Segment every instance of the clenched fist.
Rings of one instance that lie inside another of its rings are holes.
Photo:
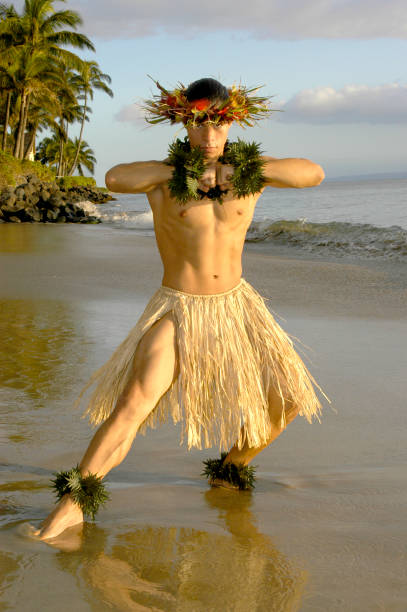
[[[234,172],[234,166],[222,164],[218,162],[211,165],[206,168],[199,182],[199,189],[206,192],[218,185],[222,191],[229,189],[231,186],[231,182],[230,182]]]

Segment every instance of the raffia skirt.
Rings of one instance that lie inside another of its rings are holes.
[[[188,447],[206,448],[219,445],[220,450],[226,450],[237,442],[240,449],[246,440],[250,447],[267,444],[276,418],[267,399],[271,385],[281,398],[277,417],[280,427],[285,427],[287,402],[311,423],[314,416],[320,421],[321,404],[315,393],[315,387],[328,399],[314,379],[294,348],[293,340],[278,324],[266,305],[266,300],[242,276],[237,286],[223,293],[211,294],[191,294],[162,285],[152,296],[136,324],[104,365],[94,372],[76,400],[75,407],[79,406],[82,396],[97,381],[96,386],[88,401],[84,415],[95,425],[105,420],[114,409],[117,401],[133,373],[133,360],[138,343],[149,328],[169,311],[173,313],[176,323],[176,338],[179,362],[179,374],[137,431],[144,435],[147,429],[168,421],[170,415],[174,423],[182,422],[180,445],[186,438]]]

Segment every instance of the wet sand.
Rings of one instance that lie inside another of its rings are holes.
[[[404,611],[407,607],[405,394],[407,273],[395,264],[322,261],[273,256],[246,245],[243,276],[270,301],[281,325],[309,347],[307,364],[333,403],[325,406],[321,424],[310,425],[299,416],[276,442],[255,458],[258,480],[254,493],[210,489],[201,474],[204,458],[218,456],[218,448],[189,451],[179,445],[179,426],[169,424],[137,438],[127,458],[106,477],[112,500],[99,512],[96,523],[73,529],[54,548],[27,537],[27,523],[38,525],[53,507],[53,496],[48,486],[53,470],[68,469],[80,459],[94,430],[71,408],[76,395],[93,370],[104,362],[138,319],[149,298],[161,282],[162,268],[154,240],[101,226],[0,225],[1,280],[0,299],[0,398],[1,404],[0,499],[0,608],[20,610],[209,610]]]

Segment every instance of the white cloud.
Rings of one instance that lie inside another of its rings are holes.
[[[348,85],[341,89],[335,89],[331,87],[322,87],[302,90],[286,102],[276,106],[285,112],[275,116],[281,121],[293,123],[297,122],[322,124],[343,123],[358,123],[391,124],[407,122],[407,86],[394,83],[371,87],[364,85]]]
[[[117,121],[130,123],[147,126],[144,113],[138,104],[134,102],[134,104],[123,106],[118,113],[116,113],[114,117]]]
[[[304,0],[225,0],[216,3],[181,0],[170,2],[166,0],[70,0],[70,8],[78,11],[84,16],[86,33],[108,39],[121,38],[132,38],[149,35],[162,31],[172,32],[186,36],[222,30],[242,30],[260,37],[269,37],[289,39],[324,38],[376,38],[380,37],[407,38],[407,4],[405,0]]]

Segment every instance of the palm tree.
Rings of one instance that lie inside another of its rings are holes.
[[[35,159],[46,165],[54,168],[58,168],[60,164],[60,153],[61,141],[59,132],[54,132],[52,136],[43,139],[38,146]],[[94,156],[94,151],[91,149],[86,141],[82,141],[79,146],[80,151],[78,159],[78,169],[80,176],[83,176],[83,168],[85,168],[93,175],[96,160]],[[70,165],[75,157],[78,146],[78,137],[73,140],[68,138],[63,144],[65,165]]]
[[[77,48],[95,51],[94,45],[86,35],[69,30],[61,29],[67,26],[75,30],[78,26],[82,25],[83,21],[79,14],[73,10],[56,11],[53,5],[55,1],[66,2],[66,0],[25,0],[22,14],[18,16],[13,6],[14,15],[8,19],[8,28],[4,34],[6,38],[11,35],[18,40],[17,47],[28,47],[33,55],[36,51],[45,52],[53,58],[61,59],[65,65],[75,68],[79,70],[83,61],[74,53],[62,47],[68,45]]]
[[[17,68],[16,57],[16,51],[14,47],[15,40],[12,33],[8,33],[8,21],[18,16],[13,5],[8,6],[0,2],[0,88],[0,92],[6,92],[6,106],[3,123],[2,151],[7,150],[7,135],[10,119],[13,91],[16,85],[15,78],[15,72]],[[4,33],[4,37],[1,36]]]
[[[0,29],[0,57],[3,61],[13,55],[13,60],[18,54],[23,74],[28,72],[26,64],[30,63],[30,71],[36,73],[38,78],[36,83],[31,78],[31,84],[27,86],[26,80],[23,76],[18,88],[20,100],[20,111],[14,149],[14,155],[21,158],[23,154],[25,128],[27,124],[31,95],[37,90],[41,90],[39,64],[43,64],[43,79],[51,78],[50,70],[46,70],[45,66],[47,62],[52,65],[54,76],[59,68],[62,75],[69,67],[80,69],[82,61],[75,53],[63,48],[64,44],[79,48],[86,48],[94,51],[94,47],[90,40],[83,34],[64,29],[66,26],[75,29],[82,24],[82,20],[78,13],[70,10],[54,11],[54,0],[25,0],[22,14],[18,15],[13,6],[0,5],[0,16],[5,16]],[[57,0],[62,3],[66,0]]]
[[[15,77],[15,88],[19,95],[20,104],[18,124],[15,137],[14,154],[18,159],[22,159],[24,155],[24,136],[27,123],[30,104],[31,100],[39,96],[46,96],[51,100],[57,100],[57,91],[63,84],[63,80],[58,66],[50,62],[49,58],[39,53],[33,56],[30,55],[27,49],[22,49],[17,71]]]
[[[28,142],[24,154],[24,159],[29,159],[31,154],[35,155],[35,144],[37,132],[41,132],[46,128],[56,131],[59,127],[56,121],[60,107],[58,100],[53,100],[46,96],[37,96],[36,100],[31,104],[29,117],[27,123],[27,128]]]
[[[85,140],[80,141],[79,138],[75,138],[73,141],[69,139],[67,145],[66,154],[68,162],[74,158],[75,158],[79,175],[84,176],[83,168],[86,168],[93,176],[96,160],[93,151]],[[79,149],[79,155],[77,153]]]
[[[60,150],[59,163],[57,173],[58,177],[64,175],[66,165],[64,161],[65,144],[68,140],[68,125],[81,119],[81,107],[78,103],[77,94],[78,96],[78,91],[72,71],[67,71],[63,77],[64,85],[59,92],[59,109],[58,113],[59,119],[59,125],[58,132],[60,140]]]
[[[88,118],[86,113],[90,110],[87,105],[88,99],[93,100],[93,96],[94,90],[101,90],[113,98],[113,92],[106,83],[111,84],[111,79],[109,75],[102,73],[97,62],[93,61],[84,61],[81,69],[74,79],[80,92],[79,98],[84,100],[80,134],[78,140],[78,144],[77,151],[72,164],[68,173],[69,177],[73,174],[78,163],[80,152],[81,143],[83,138],[84,126],[85,122]]]

